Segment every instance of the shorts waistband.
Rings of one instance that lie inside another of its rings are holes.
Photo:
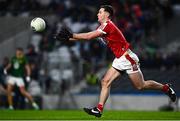
[[[123,55],[124,56],[132,52],[129,48]]]

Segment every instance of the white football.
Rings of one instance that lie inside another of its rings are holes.
[[[30,25],[32,29],[32,30],[36,32],[40,32],[44,30],[45,30],[46,26],[46,24],[44,20],[45,19],[39,18],[41,17],[37,17],[33,19],[32,20]]]

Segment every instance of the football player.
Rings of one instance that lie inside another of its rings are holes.
[[[131,49],[129,44],[120,30],[111,20],[112,17],[114,12],[112,6],[108,5],[102,5],[99,10],[98,14],[97,15],[100,26],[95,30],[90,32],[84,33],[72,33],[67,29],[63,29],[56,35],[56,39],[58,39],[62,41],[67,40],[73,41],[84,40],[90,40],[94,38],[101,37],[109,48],[110,48],[115,56],[115,58],[112,63],[112,66],[109,68],[104,76],[101,81],[101,90],[99,100],[99,102],[96,107],[92,108],[84,108],[84,111],[89,114],[97,117],[101,117],[103,110],[105,104],[108,98],[110,90],[111,84],[117,77],[121,76],[123,70],[127,73],[131,80],[134,86],[139,90],[151,89],[152,90],[160,90],[162,91],[169,96],[172,101],[175,102],[176,100],[176,96],[175,92],[170,85],[171,84],[162,84],[157,82],[153,80],[144,80],[143,74],[141,71],[139,64],[139,60],[137,56]]]

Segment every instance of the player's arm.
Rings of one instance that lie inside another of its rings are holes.
[[[28,76],[32,75],[31,74],[31,70],[29,64],[26,64],[25,67],[27,75]]]
[[[97,30],[85,33],[81,33],[75,34],[77,33],[72,33],[66,28],[62,28],[64,29],[60,29],[62,30],[60,31],[55,35],[55,39],[62,41],[67,41],[68,40],[72,41],[83,40],[89,40],[95,38],[96,38],[103,35],[103,32]]]
[[[78,39],[73,38],[69,38],[69,41],[77,41]]]
[[[28,64],[25,65],[26,72],[27,76],[26,74],[26,81],[29,82],[31,81],[30,74],[31,76],[31,72],[30,65]]]
[[[8,70],[10,69],[12,64],[10,62],[4,69],[4,74],[6,75]]]
[[[79,33],[77,34],[75,33],[71,36],[73,37],[69,39],[74,41],[79,40],[88,40],[102,36],[103,33],[100,31],[96,30],[94,31],[93,31],[85,33]]]
[[[11,68],[11,63],[10,63],[3,69],[8,70]]]

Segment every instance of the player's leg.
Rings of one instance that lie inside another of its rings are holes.
[[[12,93],[14,85],[8,83],[7,86],[7,95],[9,107],[9,109],[13,110],[14,109],[13,106],[13,100]]]
[[[176,100],[176,95],[174,91],[170,86],[171,85],[166,84],[164,85],[153,80],[147,80],[145,81],[142,73],[139,68],[139,71],[138,71],[134,73],[129,73],[129,76],[133,84],[137,89],[141,90],[146,89],[161,90],[168,95],[173,102]]]
[[[14,109],[13,104],[13,99],[12,94],[15,83],[15,81],[14,77],[10,76],[9,76],[7,80],[7,96],[9,107],[9,109],[13,110]]]
[[[22,95],[26,97],[31,103],[34,102],[32,96],[26,91],[24,86],[20,86],[22,87],[19,87],[19,89]]]
[[[20,86],[19,88],[22,95],[26,97],[31,103],[34,108],[38,110],[39,108],[39,106],[34,102],[33,98],[30,94],[30,93],[27,92],[24,86]]]
[[[3,87],[4,86],[0,84],[0,92],[3,94],[7,94],[7,90]]]
[[[39,106],[34,102],[33,97],[30,95],[31,94],[26,91],[24,82],[22,78],[16,78],[16,80],[17,86],[18,86],[20,91],[22,95],[26,97],[31,103],[33,107],[33,108],[38,110],[39,108]]]
[[[161,90],[168,95],[173,102],[176,100],[176,95],[172,88],[171,88],[169,84],[166,84],[164,85],[153,80],[149,80],[145,81],[142,73],[140,69],[139,64],[138,65],[139,60],[136,54],[129,50],[124,56],[126,60],[123,62],[127,63],[125,64],[127,68],[126,71],[129,75],[129,76],[133,83],[136,88],[140,90],[146,89],[150,89]]]
[[[120,72],[114,68],[112,66],[106,73],[101,81],[101,88],[100,97],[99,104],[103,105],[104,107],[104,105],[106,102],[106,101],[108,98],[110,90],[111,83],[119,76],[120,76]]]
[[[93,115],[97,117],[101,117],[101,113],[103,109],[104,105],[106,102],[108,98],[110,90],[111,83],[119,76],[120,76],[120,72],[115,69],[112,66],[106,73],[102,80],[101,81],[101,89],[99,103],[97,106],[98,107],[92,108],[84,108],[85,112],[86,112],[91,115]]]
[[[136,89],[137,87],[138,90],[149,89],[153,89],[162,90],[163,86],[163,85],[159,83],[154,81],[155,80],[149,80],[145,81],[143,75],[141,71],[136,71],[138,72],[128,74],[132,82]]]

